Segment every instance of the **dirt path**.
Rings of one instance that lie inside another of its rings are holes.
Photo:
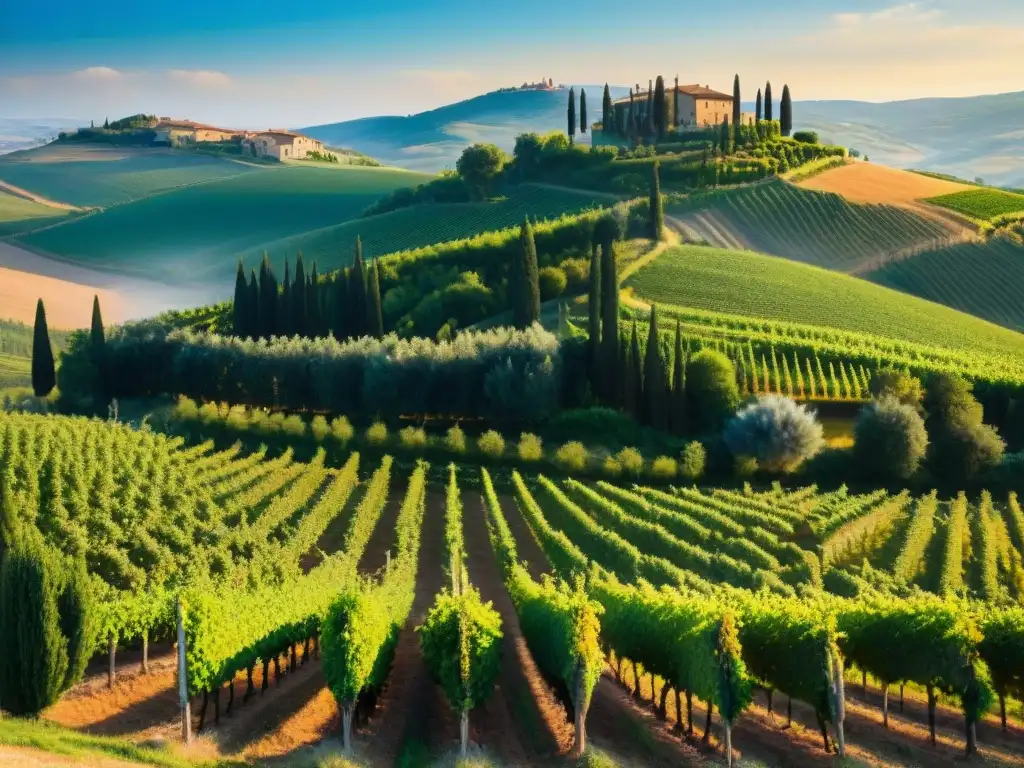
[[[404,750],[424,750],[437,753],[457,743],[458,726],[438,686],[433,683],[422,657],[415,628],[420,624],[444,583],[444,523],[445,501],[443,494],[435,490],[429,490],[422,529],[415,596],[410,617],[400,634],[388,680],[378,702],[378,707],[368,726],[357,735],[357,740],[369,742],[381,765],[393,765]]]
[[[52,200],[41,196],[29,191],[0,180],[0,190],[7,192],[14,195],[52,208],[78,212],[90,210],[90,208],[77,207],[73,205]]]
[[[501,668],[494,692],[485,705],[471,714],[471,739],[509,765],[546,765],[572,746],[572,730],[564,708],[546,685],[527,648],[512,601],[504,585],[502,575],[490,543],[486,522],[486,512],[479,492],[467,491],[463,493],[464,531],[468,569],[471,581],[480,591],[482,599],[492,603],[501,616],[503,632]]]

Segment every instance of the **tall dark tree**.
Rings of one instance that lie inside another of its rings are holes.
[[[657,429],[664,429],[666,425],[665,412],[665,398],[667,387],[665,379],[666,370],[661,351],[661,346],[657,320],[656,306],[652,305],[650,315],[648,330],[649,330],[644,361],[644,376],[642,418],[645,423]]]
[[[756,100],[755,115],[755,121],[757,125],[762,121],[763,111],[762,91],[761,91],[760,87],[757,92]]]
[[[44,397],[52,391],[56,383],[53,353],[48,332],[45,310],[41,297],[37,302],[33,340],[33,353],[31,369],[31,376],[34,393],[38,397]]]
[[[260,326],[260,336],[267,338],[277,334],[277,312],[278,298],[277,281],[267,253],[264,253],[261,264],[259,282],[260,308],[259,316]]]
[[[725,117],[720,129],[719,148],[723,155],[728,155],[731,151],[731,141],[732,137],[729,125],[729,121],[728,117]]]
[[[307,316],[308,309],[307,298],[307,282],[302,254],[301,251],[297,253],[294,277],[291,292],[291,302],[292,315],[291,319],[292,331],[295,335],[302,337],[308,335]]]
[[[740,144],[740,132],[742,123],[741,108],[741,97],[740,80],[738,74],[735,74],[734,81],[732,107],[732,123],[735,133],[735,138],[736,144]]]
[[[350,308],[349,335],[358,339],[366,334],[367,300],[366,294],[367,290],[366,275],[361,238],[357,236],[354,248],[354,260],[349,274]]]
[[[657,138],[660,140],[664,138],[667,132],[668,123],[666,105],[665,89],[663,77],[660,74],[656,79],[653,96],[653,116]]]
[[[277,335],[287,337],[293,336],[292,327],[292,298],[291,271],[288,257],[286,255],[284,269],[283,288],[281,293],[278,311]]]
[[[625,383],[625,403],[627,412],[639,421],[642,417],[644,398],[643,361],[638,339],[636,320],[634,319],[632,324],[628,364],[624,372],[626,376]]]
[[[383,337],[384,333],[380,285],[379,262],[375,259],[369,271],[368,289],[367,293],[368,299],[367,303],[368,307],[367,330],[368,334],[378,339]]]
[[[606,135],[614,132],[614,109],[610,93],[610,89],[607,83],[604,87],[602,103],[602,130]]]
[[[332,331],[335,338],[339,340],[344,340],[350,337],[349,306],[351,299],[348,281],[348,269],[339,269],[334,275],[332,286],[333,299],[332,316]]]
[[[90,337],[90,347],[92,360],[96,374],[96,394],[97,406],[106,403],[108,384],[108,374],[105,333],[98,295],[94,295],[94,300],[92,310]],[[244,273],[242,273],[243,299],[244,305]]]
[[[576,129],[576,108],[574,87],[570,87],[567,110],[567,132],[571,144],[574,140]]]
[[[236,280],[232,310],[233,322],[233,332],[235,336],[245,338],[250,336],[249,320],[250,314],[248,303],[248,289],[242,260],[239,258],[236,274]]]
[[[635,112],[636,112],[636,95],[631,87],[629,94],[629,113],[627,119],[627,135],[630,137],[635,137],[635,130],[637,123]]]
[[[644,132],[649,137],[654,137],[656,131],[654,107],[654,96],[653,81],[649,79],[649,86],[646,106]]]
[[[62,574],[63,583],[57,603],[61,633],[67,641],[67,669],[61,689],[68,690],[82,679],[86,668],[96,644],[97,625],[91,588],[84,558],[80,558]]]
[[[599,256],[601,247],[595,238],[591,245],[588,302],[588,340],[590,373],[593,392],[598,393],[600,388],[599,380],[601,375],[600,361],[601,339],[601,264]]]
[[[769,122],[773,120],[773,105],[771,84],[769,81],[766,85],[764,96],[764,120]]]
[[[260,316],[261,312],[259,286],[255,270],[255,268],[251,268],[250,273],[250,278],[248,290],[250,313],[249,325],[253,329],[253,337],[258,336],[258,329],[260,326]]]
[[[680,322],[677,318],[674,345],[670,416],[671,424],[671,431],[678,436],[686,433],[686,418],[687,408],[685,394],[685,364]]]
[[[528,219],[524,219],[520,232],[518,253],[513,268],[514,281],[510,280],[512,293],[513,324],[518,328],[526,328],[539,320],[540,312],[539,269],[536,248],[532,226]]]
[[[652,240],[657,241],[661,239],[664,226],[664,218],[662,198],[660,191],[660,177],[659,162],[656,160],[652,165],[652,172],[649,203],[650,215],[650,236]]]
[[[780,107],[780,127],[783,136],[788,137],[791,135],[793,127],[792,112],[792,102],[789,88],[787,83],[784,87]]]
[[[581,87],[580,100],[580,129],[581,135],[586,134],[587,130],[587,110],[585,89]]]
[[[678,126],[681,122],[679,114],[679,78],[677,73],[674,80],[673,102],[672,121],[674,126]]]
[[[306,332],[308,336],[313,337],[321,335],[320,300],[319,279],[316,262],[314,260],[306,293],[306,306],[307,327]]]
[[[619,316],[619,284],[616,260],[615,247],[617,236],[617,222],[608,216],[602,219],[595,230],[595,236],[601,245],[601,265],[600,269],[601,287],[601,337],[604,350],[602,363],[605,382],[621,381],[622,374],[619,364],[619,332],[618,328]],[[615,390],[610,387],[606,397],[616,398]],[[617,405],[617,400],[613,398],[612,403]]]

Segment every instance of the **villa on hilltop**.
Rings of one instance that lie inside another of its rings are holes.
[[[684,128],[703,128],[721,125],[726,118],[732,120],[733,99],[731,95],[713,90],[707,85],[692,84],[688,85],[665,86],[666,113],[669,125]],[[632,97],[624,97],[612,103],[617,124],[622,125],[628,123],[631,107],[645,106],[648,98],[648,90],[642,90],[638,83]],[[741,115],[742,124],[753,125],[755,121],[755,114],[744,111]]]
[[[292,159],[302,159],[308,156],[310,152],[324,153],[324,146],[322,142],[292,131],[281,129],[271,129],[266,131],[246,133],[242,141],[243,150],[260,157],[272,157],[279,160]]]
[[[152,128],[155,133],[154,142],[175,145],[179,145],[183,143],[197,143],[229,141],[243,135],[244,131],[220,128],[187,120],[178,120],[167,117],[161,117]]]

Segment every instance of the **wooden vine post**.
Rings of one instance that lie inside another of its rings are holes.
[[[191,742],[191,710],[187,684],[186,651],[186,646],[183,617],[183,607],[179,595],[176,600],[177,641],[178,659],[178,677],[179,699],[181,710],[182,740],[188,746]]]

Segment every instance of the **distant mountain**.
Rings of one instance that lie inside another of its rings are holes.
[[[997,95],[949,99],[927,99],[882,103],[847,101],[806,101],[793,104],[796,127],[817,130],[825,140],[858,149],[873,160],[898,167],[932,170],[969,178],[982,177],[987,183],[1006,186],[1024,186],[1024,92]],[[524,131],[565,130],[566,92],[526,92],[492,93],[416,115],[377,117],[300,129],[332,146],[353,147],[386,163],[424,171],[437,171],[453,166],[464,146],[477,141],[491,142],[511,151],[515,136]],[[599,117],[603,86],[585,86],[588,94],[588,116],[591,122]],[[629,94],[627,88],[613,88],[613,99]],[[754,111],[752,102],[744,108]]]
[[[86,123],[86,121],[64,118],[36,118],[26,119],[4,118],[0,117],[0,155],[45,144],[57,135],[61,130],[72,130]]]
[[[299,129],[330,146],[354,148],[387,164],[417,170],[436,172],[448,167],[453,168],[464,147],[476,142],[494,143],[508,151],[512,150],[516,135],[527,131],[544,132],[566,129],[567,90],[546,92],[538,91],[494,92],[416,115],[375,117]],[[589,123],[600,119],[603,85],[586,86]],[[628,88],[611,88],[613,99],[628,95]],[[589,143],[589,134],[578,139]],[[576,86],[577,101],[581,87]]]

